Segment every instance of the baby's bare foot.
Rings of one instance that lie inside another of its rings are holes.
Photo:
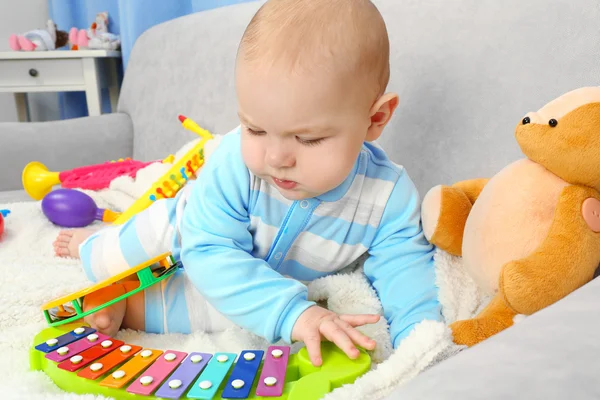
[[[56,256],[63,257],[80,258],[79,251],[79,245],[95,232],[93,229],[74,229],[72,230],[66,230],[60,231],[56,239],[53,244]]]
[[[114,337],[120,329],[125,310],[124,306],[126,302],[122,301],[84,317],[84,321],[97,331],[111,337]]]
[[[126,311],[126,301],[123,300],[101,309],[91,314],[84,317],[84,321],[99,332],[109,336],[114,337],[121,327]],[[83,310],[87,311],[106,303],[111,300],[126,293],[125,287],[121,284],[114,284],[91,293],[84,298]]]

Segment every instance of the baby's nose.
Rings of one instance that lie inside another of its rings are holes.
[[[281,148],[277,149],[271,149],[267,154],[267,161],[270,166],[274,168],[287,168],[291,167],[295,165],[295,158],[292,152],[286,150]]]

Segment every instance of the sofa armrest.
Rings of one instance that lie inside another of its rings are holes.
[[[44,164],[52,171],[61,171],[81,166],[99,163],[120,158],[131,157],[133,153],[133,127],[130,117],[122,112],[94,117],[88,117],[57,121],[34,123],[0,123],[0,191],[22,189],[21,176],[24,166],[31,161],[38,161]]]
[[[467,350],[433,367],[405,385],[399,387],[385,399],[459,399],[463,400],[480,399],[600,399],[600,388],[597,379],[600,356],[600,341],[597,336],[600,331],[600,279],[599,277],[565,298],[518,323],[514,326]]]

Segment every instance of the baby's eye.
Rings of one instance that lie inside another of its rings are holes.
[[[265,134],[266,133],[265,131],[255,130],[248,127],[246,127],[247,132],[252,135],[260,136]]]
[[[324,140],[324,138],[312,139],[303,139],[299,137],[296,137],[297,141],[304,145],[311,146],[317,145]]]

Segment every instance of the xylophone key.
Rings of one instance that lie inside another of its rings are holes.
[[[115,388],[121,388],[136,377],[138,373],[139,373],[145,369],[164,352],[160,350],[150,349],[144,349],[138,353],[130,360],[100,382],[100,385]]]
[[[186,397],[191,398],[209,400],[213,398],[234,362],[237,354],[231,353],[216,353],[207,366],[192,386]]]
[[[45,353],[48,353],[75,341],[85,337],[90,334],[95,333],[95,329],[88,327],[80,327],[75,329],[56,338],[51,339],[43,343],[39,344],[34,348]]]
[[[277,397],[282,396],[290,350],[290,348],[286,346],[270,346],[267,351],[263,367],[257,387],[256,392],[256,396],[271,397]]]
[[[78,376],[88,379],[95,380],[108,372],[113,368],[119,365],[135,355],[142,348],[139,346],[125,344],[118,349],[95,361],[82,370],[77,373]]]
[[[124,344],[124,342],[113,339],[108,339],[88,349],[77,355],[73,356],[69,359],[62,362],[57,365],[60,368],[72,372],[84,367],[92,361],[105,355]]]
[[[47,354],[45,357],[55,362],[59,363],[96,345],[110,339],[108,336],[100,333],[91,333],[85,337],[60,348],[52,352]]]
[[[222,398],[240,399],[248,398],[262,359],[264,352],[261,350],[244,350],[240,355],[235,366],[223,391]]]
[[[187,353],[178,351],[168,350],[153,364],[148,369],[142,373],[138,379],[127,388],[127,392],[149,396],[163,381],[186,357]]]
[[[191,353],[167,380],[159,389],[156,393],[155,396],[160,398],[179,399],[205,367],[212,357],[212,355],[207,353]]]

